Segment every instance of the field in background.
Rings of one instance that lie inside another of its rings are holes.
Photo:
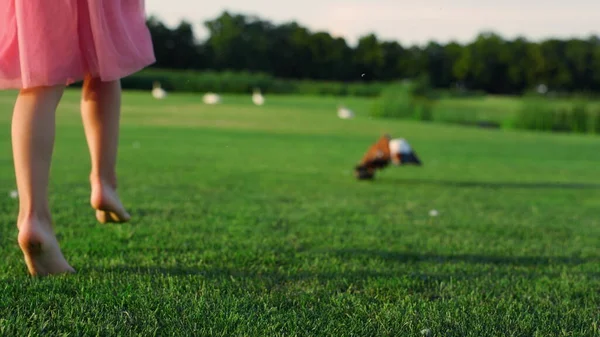
[[[195,93],[201,93],[212,91],[222,94],[244,94],[250,92],[255,88],[259,88],[264,92],[271,94],[320,95],[371,97],[377,97],[387,84],[379,82],[362,82],[360,74],[356,74],[356,80],[347,83],[331,81],[297,80],[276,78],[268,74],[251,72],[236,72],[226,71],[222,72],[208,71],[188,71],[166,70],[147,68],[122,80],[124,88],[140,90],[150,90],[156,80],[160,82],[162,87],[169,91]]]
[[[410,106],[412,98],[401,89],[397,90],[400,83],[407,83],[406,81],[388,82],[364,82],[358,73],[355,80],[346,82],[280,79],[264,73],[223,71],[225,72],[203,71],[166,70],[149,68],[122,79],[123,89],[149,91],[157,81],[167,91],[173,93],[202,94],[209,92],[215,92],[222,95],[247,95],[257,88],[269,96],[274,96],[337,97],[338,101],[351,98],[380,99],[383,95],[393,111],[386,113],[388,117],[455,124],[510,129],[523,129],[543,131],[589,133],[596,134],[600,133],[600,101],[597,96],[591,96],[584,99],[580,94],[549,92],[545,99],[532,99],[532,97],[498,97],[486,95],[484,92],[453,88],[449,89],[432,88],[427,84],[427,90],[437,98],[428,111],[412,112]],[[382,112],[372,108],[372,102],[369,107],[371,115],[382,116]],[[425,79],[420,77],[408,82],[418,83]],[[561,98],[550,98],[556,96]]]
[[[0,93],[0,168],[0,328],[0,335],[54,334],[187,335],[298,335],[419,336],[422,329],[430,329],[434,336],[460,335],[597,336],[599,331],[600,243],[600,178],[597,173],[600,138],[583,135],[565,135],[471,128],[433,123],[369,118],[370,100],[348,97],[268,96],[265,107],[252,106],[249,96],[225,96],[223,106],[203,106],[200,94],[170,95],[165,101],[154,101],[148,92],[126,92],[123,101],[123,123],[119,156],[120,194],[134,217],[130,224],[105,226],[97,224],[88,205],[88,155],[78,112],[78,91],[68,91],[60,107],[51,188],[51,204],[58,234],[65,253],[79,273],[66,278],[29,279],[16,243],[15,220],[18,204],[8,193],[15,188],[10,145],[10,113],[15,93]],[[385,132],[408,139],[423,160],[424,167],[387,168],[372,182],[357,182],[351,171],[369,145]],[[493,117],[513,113],[517,103],[511,98],[493,98],[443,101],[439,105],[447,111],[469,109]],[[342,102],[357,112],[356,120],[338,120],[335,107]],[[433,208],[440,213],[436,218],[428,214]]]

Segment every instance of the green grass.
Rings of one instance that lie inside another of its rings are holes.
[[[381,99],[378,105],[374,105],[371,116],[384,116],[382,106],[388,106],[387,117],[400,119],[429,120],[437,123],[476,126],[497,127],[505,129],[526,129],[544,132],[557,132],[552,126],[555,121],[553,116],[559,111],[571,112],[573,108],[584,102],[586,107],[584,108],[587,121],[585,127],[574,128],[568,120],[560,127],[561,132],[584,132],[595,133],[598,128],[595,124],[596,116],[600,111],[600,102],[596,99],[566,98],[547,98],[539,97],[539,100],[514,96],[498,96],[490,95],[465,98],[442,96],[431,104],[432,108],[425,119],[415,116],[414,111],[410,111],[409,97],[401,97],[403,92],[399,93],[390,97]],[[546,122],[545,125],[529,124],[530,117],[535,121],[539,119]],[[522,111],[526,116],[521,115]]]
[[[28,277],[16,240],[15,220],[19,204],[7,194],[15,187],[10,144],[10,112],[15,93],[0,94],[0,192],[0,336],[54,335],[248,336],[419,336],[422,329],[431,329],[433,336],[598,336],[600,292],[600,177],[598,173],[600,138],[581,135],[562,135],[482,129],[367,118],[370,101],[350,98],[344,102],[358,111],[355,120],[339,120],[335,114],[336,98],[268,97],[266,107],[252,107],[249,97],[226,96],[222,106],[204,106],[197,95],[173,95],[163,101],[154,101],[148,93],[125,93],[119,163],[120,194],[134,217],[130,224],[104,226],[96,223],[88,203],[88,155],[78,112],[78,92],[69,91],[60,106],[51,187],[51,206],[63,251],[78,273],[67,277],[36,279]],[[372,182],[357,182],[350,171],[370,144],[384,132],[407,138],[424,162],[424,167],[387,168]],[[432,208],[439,211],[438,218],[427,215]]]
[[[122,86],[129,90],[151,90],[154,81],[159,81],[166,91],[182,93],[203,93],[207,91],[215,91],[220,93],[237,94],[243,94],[250,93],[256,87],[269,94],[285,94],[330,96],[328,95],[343,96],[373,97],[378,96],[387,85],[383,82],[365,82],[358,79],[352,82],[321,81],[307,80],[296,80],[277,78],[263,73],[243,72],[232,72],[228,71],[222,72],[205,71],[173,70],[148,68],[122,79]]]
[[[437,104],[434,118],[436,121],[445,122],[493,122],[501,125],[515,117],[521,105],[521,98],[511,97],[487,96],[479,98],[448,98],[440,100]]]

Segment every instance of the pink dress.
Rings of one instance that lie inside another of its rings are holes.
[[[144,0],[0,0],[0,89],[11,89],[30,88],[39,86],[66,85],[82,80],[87,73],[106,81],[116,80],[134,73],[155,62],[155,57],[150,33],[145,21],[145,11]]]

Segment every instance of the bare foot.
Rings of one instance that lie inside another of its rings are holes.
[[[67,262],[62,253],[55,235],[49,223],[45,223],[37,219],[31,219],[23,222],[19,224],[18,244],[23,252],[26,264],[31,275],[36,276],[45,276],[53,274],[74,273],[75,271]]]
[[[115,188],[108,184],[101,182],[97,183],[92,183],[91,205],[96,211],[96,217],[99,222],[104,224],[107,223],[120,223],[130,221],[130,216],[122,204]]]

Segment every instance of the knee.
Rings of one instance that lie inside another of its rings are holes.
[[[22,98],[35,99],[41,99],[45,100],[48,99],[52,99],[59,100],[62,95],[64,91],[65,87],[64,85],[57,85],[53,86],[41,86],[21,89],[19,92],[19,96]]]
[[[103,81],[100,77],[96,77],[89,74],[84,78],[83,88],[87,90],[96,90],[109,87],[121,85],[119,80],[107,81]]]
[[[84,78],[83,89],[83,100],[97,100],[99,97],[99,95],[103,95],[109,92],[120,91],[120,80],[108,81],[102,81],[101,78],[92,76],[93,75],[88,75]]]

